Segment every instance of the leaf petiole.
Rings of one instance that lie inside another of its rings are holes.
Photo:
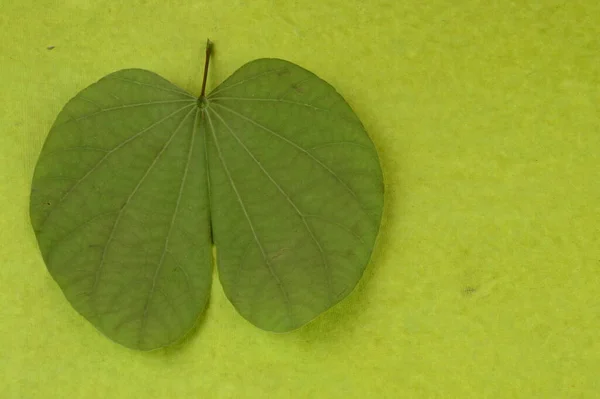
[[[199,99],[200,100],[202,100],[205,96],[206,83],[207,79],[209,63],[211,53],[213,44],[210,40],[211,39],[207,39],[205,61],[203,79],[201,93]]]

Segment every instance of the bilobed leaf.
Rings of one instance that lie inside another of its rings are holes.
[[[283,332],[297,329],[344,298],[357,284],[369,259],[379,227],[383,198],[383,184],[377,153],[364,128],[342,97],[327,83],[297,65],[278,59],[261,59],[246,64],[211,93],[198,99],[152,72],[139,69],[122,70],[106,76],[74,97],[59,114],[45,143],[34,173],[30,207],[31,219],[45,263],[72,306],[105,335],[127,347],[144,350],[166,346],[182,338],[191,329],[207,304],[212,276],[212,245],[216,246],[219,277],[228,298],[243,317],[264,330]]]

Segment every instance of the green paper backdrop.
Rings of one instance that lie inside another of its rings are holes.
[[[298,2],[270,0],[243,1],[93,1],[1,0],[0,25],[0,349],[0,398],[466,398],[596,398],[600,389],[600,345],[597,338],[600,327],[600,156],[600,4],[597,0],[453,1],[380,1],[330,0]],[[28,217],[29,186],[37,156],[57,113],[75,93],[112,71],[132,67],[148,68],[186,89],[199,93],[206,37],[216,42],[209,80],[210,89],[247,61],[262,57],[283,58],[307,68],[335,86],[357,112],[379,150],[386,183],[384,221],[372,262],[357,289],[343,302],[302,329],[288,334],[273,334],[256,329],[237,314],[215,279],[208,311],[191,336],[177,347],[148,353],[130,351],[105,338],[71,308],[43,264]]]

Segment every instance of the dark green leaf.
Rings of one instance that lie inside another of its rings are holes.
[[[331,86],[313,74],[287,61],[263,58],[246,64],[201,101],[152,72],[136,69],[124,70],[108,75],[73,98],[59,114],[44,145],[33,178],[30,209],[32,222],[46,266],[74,308],[111,339],[128,347],[145,350],[171,345],[191,329],[207,304],[211,282],[213,242],[217,249],[219,276],[228,297],[243,317],[262,329],[280,332],[297,329],[344,298],[358,282],[370,256],[379,227],[383,198],[383,184],[378,158],[373,144],[349,106]]]

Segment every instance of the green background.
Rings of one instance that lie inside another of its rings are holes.
[[[380,1],[330,0],[297,2],[279,0],[229,1],[137,0],[128,2],[71,0],[0,0],[0,398],[7,398],[471,398],[597,398],[600,393],[600,298],[600,201],[600,5],[599,1],[530,0]],[[191,92],[199,93],[206,37],[216,42],[209,90],[247,61],[262,57],[281,57],[307,68],[335,86],[359,115],[379,150],[386,183],[384,220],[372,262],[357,289],[338,306],[296,332],[277,335],[256,329],[235,312],[215,278],[208,312],[190,338],[173,348],[143,354],[113,344],[72,309],[44,267],[28,217],[28,197],[34,165],[49,128],[63,105],[77,92],[112,71],[132,67],[150,69]]]

